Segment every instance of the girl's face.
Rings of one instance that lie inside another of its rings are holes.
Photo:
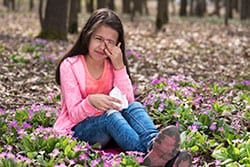
[[[118,32],[111,28],[111,27],[104,25],[102,25],[95,30],[97,31],[94,31],[90,39],[89,48],[88,47],[89,51],[88,56],[97,61],[102,61],[108,57],[105,53],[104,50],[106,46],[105,47],[105,43],[109,45],[116,45],[118,41]]]

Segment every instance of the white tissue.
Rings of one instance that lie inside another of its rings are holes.
[[[112,97],[114,97],[122,101],[122,104],[118,103],[113,102],[115,103],[114,104],[118,106],[122,109],[124,109],[128,108],[128,102],[125,95],[124,96],[118,87],[114,87],[110,92],[109,95]],[[108,115],[112,113],[117,111],[118,110],[110,109],[107,111]]]

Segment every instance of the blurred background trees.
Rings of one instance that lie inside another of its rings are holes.
[[[115,0],[45,0],[41,0],[37,1],[31,0],[26,0],[29,1],[28,11],[33,11],[35,6],[38,10],[40,20],[41,30],[39,37],[49,39],[67,39],[67,33],[78,33],[78,14],[82,12],[92,13],[96,9],[105,7],[117,11],[122,14],[130,16],[131,21],[133,21],[139,16],[146,16],[150,15],[155,17],[155,24],[156,30],[160,30],[164,25],[171,21],[171,17],[176,17],[177,15],[181,17],[196,17],[200,18],[205,17],[224,17],[226,26],[229,19],[236,18],[243,20],[250,19],[250,0]],[[2,0],[3,4],[7,9],[9,11],[18,11],[22,0]],[[154,11],[150,11],[148,7],[153,1],[156,5]],[[207,9],[209,5],[210,10]]]

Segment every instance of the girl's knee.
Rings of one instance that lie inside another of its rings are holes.
[[[109,113],[108,111],[106,114],[107,115],[106,118],[109,119],[121,119],[122,118],[122,114],[118,111],[113,111]]]
[[[130,103],[128,108],[144,108],[142,109],[146,108],[139,102],[135,101],[135,102]]]

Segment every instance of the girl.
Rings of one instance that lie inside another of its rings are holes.
[[[185,152],[179,152],[180,138],[177,128],[173,126],[166,127],[159,132],[156,128],[146,111],[143,105],[134,101],[133,89],[131,83],[127,60],[125,54],[125,47],[123,27],[120,19],[114,12],[108,9],[99,9],[90,16],[82,30],[78,39],[70,51],[60,61],[56,71],[56,81],[60,86],[62,97],[62,109],[54,126],[55,132],[64,134],[73,131],[75,137],[91,144],[100,143],[102,147],[106,146],[108,142],[112,139],[125,151],[135,151],[142,152],[146,154],[143,165],[150,166],[165,166],[167,162],[171,166],[179,166],[185,164],[190,167],[191,161],[190,155]],[[128,102],[128,107],[124,109],[121,108],[122,100],[108,95],[114,87],[118,89]]]

